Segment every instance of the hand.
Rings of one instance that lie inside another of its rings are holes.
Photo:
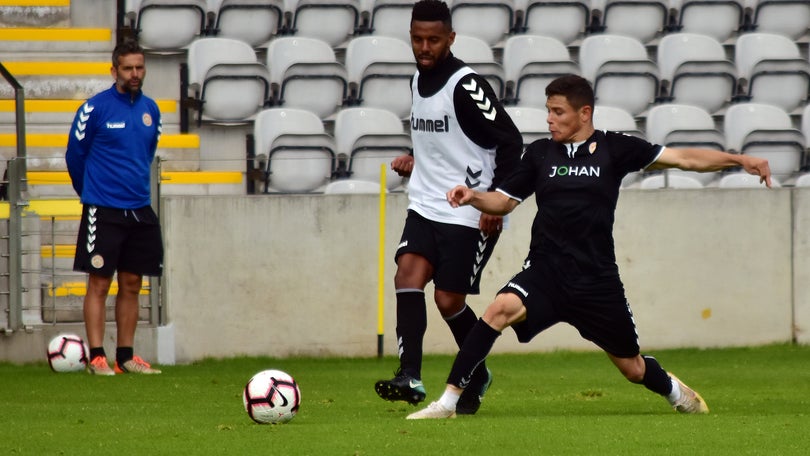
[[[503,217],[486,214],[482,212],[479,222],[479,228],[484,234],[488,236],[493,235],[498,233],[502,230],[503,226]]]
[[[447,192],[446,196],[447,200],[452,207],[456,208],[470,203],[474,195],[474,191],[468,187],[461,185],[459,185]]]
[[[396,157],[391,163],[391,169],[399,175],[403,177],[410,177],[411,173],[413,169],[414,161],[414,157],[410,155],[406,154]]]
[[[772,183],[771,180],[771,173],[768,161],[764,159],[751,156],[743,156],[747,158],[743,163],[743,167],[745,171],[751,174],[760,176],[760,183],[765,183],[768,188],[771,188]]]

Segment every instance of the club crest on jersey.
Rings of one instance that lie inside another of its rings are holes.
[[[152,125],[153,122],[152,119],[151,115],[148,113],[144,113],[142,117],[142,121],[144,125],[148,127]]]
[[[590,154],[593,154],[596,150],[597,146],[596,142],[593,142],[589,145],[588,150]]]

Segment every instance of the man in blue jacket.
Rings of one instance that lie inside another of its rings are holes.
[[[115,82],[112,87],[90,98],[79,108],[72,125],[67,146],[66,161],[74,189],[80,197],[83,207],[74,260],[74,270],[85,272],[89,275],[84,305],[84,319],[90,353],[89,373],[97,375],[114,375],[118,373],[156,374],[161,372],[134,354],[133,345],[139,310],[138,299],[144,275],[157,276],[162,274],[163,252],[161,232],[157,216],[151,206],[150,187],[150,167],[154,158],[161,130],[161,116],[156,102],[142,93],[142,85],[146,73],[144,52],[136,41],[126,40],[116,46],[112,54],[111,74]],[[117,330],[115,367],[110,367],[103,346],[106,316],[105,303],[115,273],[119,287],[114,306]]]

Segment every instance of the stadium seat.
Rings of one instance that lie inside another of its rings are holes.
[[[269,68],[274,97],[274,104],[287,107],[304,109],[313,112],[323,119],[333,115],[344,103],[348,90],[348,75],[344,66],[337,61],[334,51],[326,42],[315,38],[292,36],[281,36],[270,41],[267,50],[267,67]]]
[[[722,174],[717,181],[711,184],[710,186],[715,186],[719,188],[766,188],[765,184],[760,182],[760,177],[755,175],[750,174],[744,171],[740,171],[738,172],[731,172]],[[772,176],[772,187],[776,188],[781,187],[780,181],[776,176]]]
[[[451,49],[454,56],[462,60],[479,74],[486,79],[495,92],[499,99],[503,99],[506,92],[506,80],[503,67],[495,59],[492,49],[482,40],[478,38],[470,36],[457,34]]]
[[[745,0],[673,0],[673,7],[679,12],[677,25],[682,32],[701,34],[712,36],[720,42],[732,41],[737,34],[745,26]]]
[[[505,77],[509,86],[513,87],[514,99],[509,101],[521,106],[545,106],[545,89],[549,82],[558,77],[565,74],[579,74],[580,70],[578,65],[572,60],[568,49],[564,43],[552,37],[534,35],[516,35],[508,38],[504,44],[503,55]]]
[[[327,184],[324,189],[324,194],[380,194],[380,184],[381,183],[354,179],[337,179]]]
[[[806,139],[810,140],[810,103],[805,105],[802,111],[800,119],[800,129],[802,132]]]
[[[810,173],[805,172],[799,175],[794,179],[793,184],[796,187],[810,187]]]
[[[690,189],[699,189],[704,187],[704,183],[698,179],[691,175],[671,173],[672,170],[665,170],[662,172],[642,176],[640,181],[634,186],[643,190],[667,188]]]
[[[740,35],[737,39],[735,47],[735,61],[740,79],[746,83],[746,94],[752,102],[774,104],[789,112],[797,109],[807,101],[810,88],[810,64],[805,57],[801,55],[798,45],[788,37],[778,34],[754,32]]]
[[[753,16],[753,27],[757,32],[781,34],[795,41],[805,38],[810,28],[810,3],[806,0],[756,0]]]
[[[730,103],[736,93],[738,77],[735,64],[726,58],[726,53],[721,44],[711,36],[692,33],[673,33],[660,38],[657,48],[657,61],[666,93],[671,103],[690,104],[702,107],[711,113],[717,112]]]
[[[647,50],[639,40],[626,36],[606,34],[588,35],[583,41],[579,49],[579,62],[583,77],[592,82],[596,98],[596,104],[621,107],[635,116],[641,115],[655,101],[659,94],[660,79],[657,64],[648,58]]]
[[[360,36],[352,39],[346,47],[345,61],[350,84],[355,95],[354,103],[364,107],[374,107],[390,110],[403,119],[409,116],[412,101],[410,83],[416,69],[411,46],[399,39],[385,36]]]
[[[726,140],[726,146],[729,150],[769,159],[772,174],[780,179],[784,179],[800,170],[805,160],[805,137],[799,130],[794,128],[791,118],[785,111],[776,106],[757,103],[741,103],[730,106],[724,116],[724,129]]]
[[[647,114],[645,129],[647,138],[649,142],[670,147],[692,147],[707,148],[721,151],[725,150],[725,139],[723,135],[716,127],[715,122],[710,113],[698,106],[682,104],[661,104],[651,108]],[[673,169],[667,171],[671,177],[674,174],[683,174],[698,180],[704,185],[708,185],[716,177],[716,173],[702,173]]]
[[[205,0],[128,0],[126,6],[127,16],[140,43],[147,50],[158,52],[184,52],[190,43],[205,33],[208,4]]]
[[[505,109],[522,135],[523,139],[524,147],[539,139],[551,137],[549,130],[547,121],[548,113],[546,109],[537,107],[506,106]]]
[[[403,178],[389,168],[390,163],[395,157],[412,152],[412,147],[409,134],[405,132],[402,120],[392,112],[377,108],[354,107],[341,109],[335,116],[334,133],[337,154],[347,157],[350,178],[380,183],[381,165],[386,165],[386,185],[389,191],[403,185]]]
[[[335,170],[335,140],[325,132],[323,121],[315,114],[301,109],[271,108],[260,111],[256,117],[253,130],[254,142],[254,154],[259,159],[266,160],[265,177],[265,192],[306,193],[322,189],[330,180]]]
[[[591,22],[591,9],[589,0],[526,0],[522,24],[522,32],[527,34],[553,37],[568,45],[584,37]]]
[[[682,104],[660,104],[651,108],[646,118],[645,130],[649,141],[656,144],[667,145],[667,138],[672,132],[679,131],[690,131],[713,130],[717,131],[714,120],[709,112],[697,106]]]
[[[491,46],[496,46],[510,34],[514,25],[515,9],[513,0],[504,0],[496,2],[489,0],[452,0],[448,2],[450,8],[454,30],[459,34],[478,37]]]
[[[265,46],[268,41],[284,30],[284,17],[285,9],[284,0],[210,0],[209,9],[215,16],[215,20],[213,32],[215,36],[238,39],[246,42],[255,48]]]
[[[257,57],[252,47],[244,41],[227,38],[200,38],[192,42],[188,50],[188,75],[189,89],[194,92],[194,98],[199,102],[198,123],[204,120],[222,123],[243,123],[250,120],[265,105],[270,93],[270,75],[265,65],[257,61]]]
[[[293,12],[293,21],[291,33],[298,36],[317,38],[326,41],[333,48],[343,47],[347,41],[355,34],[360,24],[360,16],[361,8],[359,0],[294,0],[295,8],[290,8]]]
[[[369,0],[374,3],[370,8],[370,23],[369,27],[371,35],[394,37],[410,43],[410,17],[414,2],[411,0]]]
[[[665,32],[669,22],[668,0],[604,0],[602,12],[602,25],[605,33],[628,36],[635,38],[643,43],[649,43]]]
[[[627,133],[636,136],[643,136],[634,117],[628,112],[621,108],[610,106],[597,105],[594,109],[593,116],[593,122],[596,129],[603,130]]]

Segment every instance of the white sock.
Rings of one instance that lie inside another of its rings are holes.
[[[446,390],[443,394],[438,401],[440,405],[442,405],[445,409],[450,410],[455,410],[458,401],[461,394],[459,394]]]
[[[677,381],[676,381],[670,377],[672,385],[672,390],[668,397],[668,399],[671,404],[675,404],[679,400],[680,400],[682,396],[680,386]]]

